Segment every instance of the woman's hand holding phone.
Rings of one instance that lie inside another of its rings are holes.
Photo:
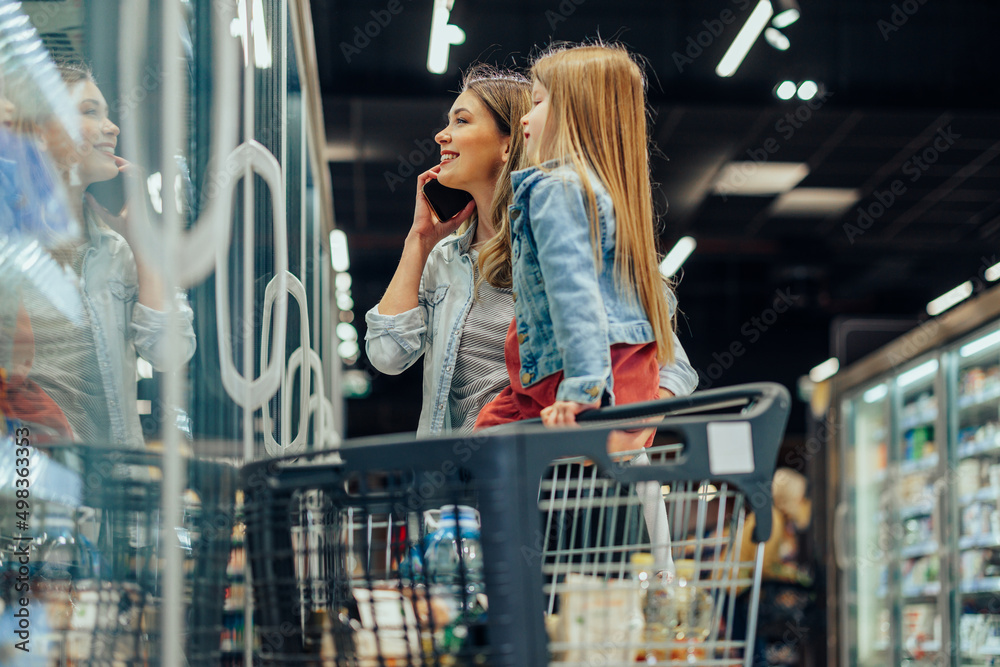
[[[421,243],[428,253],[440,240],[456,231],[472,214],[475,210],[475,201],[471,202],[455,216],[449,220],[443,221],[438,220],[428,203],[422,191],[428,181],[436,179],[441,165],[436,166],[418,176],[417,185],[414,218],[409,237]]]

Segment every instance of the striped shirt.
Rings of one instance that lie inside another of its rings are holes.
[[[77,324],[69,320],[46,296],[30,285],[22,293],[23,304],[30,318],[34,339],[34,356],[28,378],[37,383],[62,410],[73,431],[77,441],[93,444],[111,444],[110,415],[96,353],[95,339],[88,309],[82,309],[83,317]],[[86,243],[75,248],[71,261],[74,272],[80,276],[84,256],[90,245]]]
[[[484,281],[480,284],[462,331],[449,398],[452,429],[457,432],[470,432],[482,407],[510,383],[504,357],[504,344],[507,332],[514,314],[512,290],[493,287]],[[470,254],[474,267],[474,279],[478,279],[478,254],[473,250]]]

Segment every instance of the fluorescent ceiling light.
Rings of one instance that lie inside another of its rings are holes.
[[[785,35],[775,28],[767,27],[764,32],[765,40],[773,47],[778,50],[783,51],[790,49],[790,40]]]
[[[904,387],[910,385],[927,376],[931,375],[937,371],[938,367],[938,362],[935,358],[899,375],[897,383],[900,387]]]
[[[869,404],[874,403],[886,397],[888,393],[888,389],[887,385],[883,383],[875,386],[863,393],[863,398],[864,402]]]
[[[338,292],[349,292],[352,285],[352,278],[350,274],[345,272],[339,272],[335,278],[335,287]]]
[[[770,208],[770,214],[776,217],[825,217],[830,215],[839,214],[856,204],[860,197],[859,191],[854,189],[826,188],[796,188],[783,194],[776,199]]]
[[[697,244],[695,240],[689,236],[685,236],[678,240],[674,247],[669,251],[660,264],[660,272],[665,278],[669,278],[675,274],[694,250]]]
[[[809,172],[808,164],[802,163],[765,162],[730,162],[721,169],[713,188],[715,194],[726,195],[759,196],[781,194],[794,188]]]
[[[1000,330],[999,330],[980,338],[961,347],[959,351],[961,357],[965,358],[986,350],[1000,344]]]
[[[764,29],[773,14],[773,9],[769,0],[760,0],[748,19],[719,63],[716,69],[716,74],[721,77],[730,77],[735,73]]]
[[[1000,279],[1000,262],[988,268],[985,272],[984,276],[988,281],[992,282]]]
[[[818,383],[830,378],[838,372],[839,368],[839,360],[835,357],[823,362],[809,371],[809,379],[816,383]]]
[[[929,315],[935,316],[947,310],[968,298],[973,292],[973,285],[971,281],[967,281],[957,287],[936,298],[927,304],[926,310]]]
[[[332,267],[335,271],[342,272],[349,270],[350,265],[346,233],[339,229],[334,229],[330,234],[330,239],[331,261]]]
[[[450,12],[453,7],[454,0],[434,0],[434,5],[427,64],[427,69],[431,72],[437,74],[443,74],[447,71],[449,54],[451,45],[458,45],[465,42],[465,32],[457,26],[449,24]]]

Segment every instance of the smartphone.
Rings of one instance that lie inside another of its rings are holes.
[[[462,211],[473,198],[471,194],[465,191],[452,188],[442,185],[435,179],[431,179],[422,187],[422,192],[432,210],[439,220],[443,222],[449,220]]]

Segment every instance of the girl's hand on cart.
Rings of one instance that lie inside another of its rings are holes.
[[[541,411],[541,417],[542,421],[545,426],[563,426],[576,424],[576,415],[585,410],[598,408],[601,404],[597,402],[589,404],[580,403],[571,401],[557,401]]]

